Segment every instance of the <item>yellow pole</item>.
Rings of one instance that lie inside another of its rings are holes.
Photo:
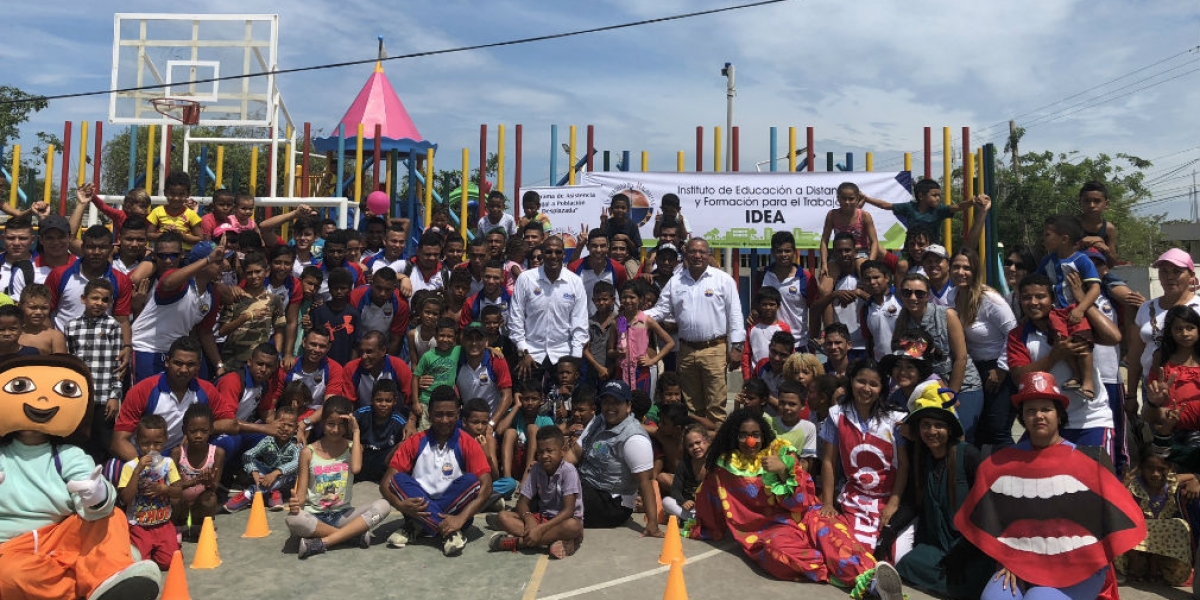
[[[77,186],[81,187],[86,182],[87,166],[88,134],[88,121],[81,121],[80,136],[79,159],[78,169]]]
[[[953,192],[952,179],[952,156],[951,135],[949,127],[943,127],[943,142],[944,146],[943,157],[943,179],[942,188],[944,204],[951,205]],[[951,220],[948,219],[943,222],[943,238],[944,246],[948,253],[952,252],[952,233]]]
[[[648,151],[641,151],[641,171],[646,173],[649,169],[648,167],[649,165],[649,158]]]
[[[498,127],[498,164],[497,183],[496,190],[504,192],[505,176],[505,147],[506,143],[505,128],[505,124],[500,124]],[[464,167],[464,173],[469,172]]]
[[[794,173],[796,168],[796,131],[795,127],[789,127],[788,136],[788,157],[789,173]],[[774,156],[770,158],[774,161]]]
[[[469,164],[469,149],[464,147],[462,150],[462,179],[460,187],[461,191],[461,223],[465,225],[461,229],[464,244],[467,243],[468,232],[469,228],[464,224],[468,223],[468,195],[469,175],[470,171]],[[501,136],[503,140],[503,125],[500,126]],[[503,151],[503,143],[501,143],[501,154]],[[503,169],[499,170],[502,174]]]
[[[43,201],[49,204],[52,198],[52,189],[54,166],[54,162],[56,149],[54,145],[49,145],[47,148],[44,184]],[[14,182],[16,178],[14,174]]]
[[[722,157],[721,153],[722,147],[722,134],[721,127],[714,127],[714,150],[713,154],[714,158],[713,172],[718,172],[722,170]]]
[[[12,183],[9,187],[9,205],[14,208],[17,208],[20,168],[20,156],[21,146],[17,144],[13,146],[12,157],[12,165],[10,173],[12,179]],[[52,178],[52,171],[48,168],[45,179],[48,185]],[[53,145],[48,148],[48,157],[53,157]],[[48,164],[52,165],[52,162]]]
[[[431,222],[433,197],[432,193],[433,179],[433,167],[434,153],[433,148],[428,148],[426,154],[424,194],[425,198],[425,218],[426,228]],[[460,223],[460,227],[467,228],[468,223]]]
[[[904,171],[912,171],[912,154],[907,152],[904,155]]]
[[[865,157],[865,169],[867,172],[871,172],[874,170],[873,157],[873,152],[866,152]]]
[[[148,140],[146,158],[146,173],[144,189],[149,193],[153,194],[154,168],[154,162],[156,155],[155,151],[156,145],[156,125],[151,124],[148,128]]]
[[[568,185],[575,185],[576,142],[577,126],[571,125],[569,129],[569,143],[568,148],[569,160]]]
[[[980,261],[983,280],[987,281],[989,266],[986,259],[987,239],[987,232],[986,225],[981,229],[978,250]],[[978,179],[977,194],[983,194],[985,189],[984,178],[984,166],[983,149],[981,146],[977,151],[975,163],[978,170]]]
[[[684,172],[685,168],[685,154],[682,150],[677,153],[677,172]]]
[[[256,194],[257,186],[257,175],[258,169],[259,149],[258,145],[251,148],[250,170],[249,177],[249,189],[251,194]]]
[[[964,185],[964,199],[969,199],[974,197],[974,159],[975,157],[973,153],[967,153],[964,157],[963,173]],[[970,231],[975,219],[975,207],[973,206],[968,209],[965,216],[964,223],[966,231]]]
[[[224,147],[218,145],[216,153],[215,189],[220,189],[224,188],[223,181]]]
[[[355,197],[352,202],[360,202],[362,198],[362,180],[365,174],[362,167],[363,161],[364,125],[360,122],[357,127],[356,136],[355,169],[356,169],[355,180]],[[429,180],[427,177],[425,185],[429,185]],[[428,213],[426,223],[428,226]]]

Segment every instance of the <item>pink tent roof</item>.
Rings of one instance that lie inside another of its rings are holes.
[[[422,137],[384,72],[381,64],[377,63],[375,69],[341,120],[340,125],[344,126],[345,136],[350,139],[356,135],[358,123],[363,123],[365,138],[373,138],[375,125],[380,123],[382,137],[394,140],[409,139],[422,142]]]

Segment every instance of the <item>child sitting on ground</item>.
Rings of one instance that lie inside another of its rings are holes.
[[[164,571],[169,569],[173,554],[180,549],[179,537],[171,523],[172,501],[180,497],[181,479],[174,462],[160,453],[167,440],[167,423],[161,415],[145,414],[139,421],[136,437],[140,457],[126,462],[122,468],[118,485],[120,498],[126,507],[130,522],[129,533],[131,542],[145,559],[152,560]]]
[[[377,381],[372,389],[371,404],[357,409],[355,413],[363,445],[363,465],[357,479],[378,482],[387,470],[387,465],[396,447],[403,439],[407,420],[396,411],[396,407],[401,397],[399,386],[394,379],[382,379]]]
[[[51,290],[43,284],[31,282],[22,289],[20,305],[24,315],[22,332],[19,341],[20,345],[36,348],[41,354],[64,353],[69,351],[67,341],[63,333],[54,328],[54,322],[50,319],[51,307]]]
[[[489,540],[489,548],[495,551],[505,550],[514,552],[519,548],[549,546],[549,556],[560,559],[573,555],[583,536],[583,507],[581,481],[574,465],[564,459],[565,439],[561,431],[554,427],[544,427],[537,432],[536,453],[537,465],[523,481],[517,502],[516,511],[502,511],[498,517],[498,524],[503,531],[495,533]],[[531,502],[537,499],[537,512],[533,512]]]
[[[549,416],[538,414],[543,402],[539,381],[527,379],[519,382],[515,387],[517,402],[495,426],[497,435],[502,441],[503,472],[505,477],[522,477],[534,463],[534,454],[528,449],[528,441],[535,439],[537,431],[542,428],[555,428],[553,420]]]
[[[355,475],[362,469],[362,454],[358,424],[353,415],[353,402],[344,396],[332,396],[325,401],[322,414],[324,437],[304,447],[300,454],[296,490],[289,503],[289,515],[286,520],[289,531],[300,538],[298,557],[302,559],[326,552],[329,546],[356,539],[361,548],[369,548],[372,531],[391,511],[387,500],[377,500],[365,508],[355,509],[350,502]]]
[[[465,402],[461,411],[461,428],[478,442],[487,458],[493,480],[492,487],[493,498],[483,506],[485,507],[501,498],[509,498],[518,486],[518,482],[510,477],[503,477],[501,473],[501,464],[497,450],[496,440],[490,429],[490,405],[482,398],[471,398]]]
[[[255,492],[263,492],[268,508],[273,511],[280,511],[284,509],[283,490],[292,490],[297,473],[300,447],[295,438],[297,427],[298,412],[293,406],[281,406],[276,408],[274,421],[275,435],[265,437],[243,455],[243,467],[255,483],[240,494],[232,495],[223,507],[228,513],[236,512],[250,506]]]
[[[171,458],[177,466],[181,479],[181,497],[171,506],[177,532],[186,540],[197,540],[204,518],[214,516],[218,507],[217,488],[223,474],[225,454],[223,449],[209,442],[212,431],[213,417],[209,404],[196,403],[189,406],[183,417],[184,443],[171,450]]]
[[[805,393],[804,386],[797,382],[786,381],[780,385],[778,396],[778,415],[768,420],[778,436],[787,441],[799,450],[804,470],[811,472],[811,462],[817,458],[817,431],[815,425],[802,417]]]
[[[1117,572],[1133,581],[1160,581],[1172,586],[1182,586],[1190,578],[1192,569],[1191,530],[1181,511],[1181,490],[1175,473],[1166,460],[1152,452],[1146,452],[1138,469],[1126,476],[1126,486],[1143,511],[1147,528],[1147,536],[1135,549],[1117,557],[1113,562]]]
[[[702,425],[694,423],[684,428],[683,441],[684,454],[679,461],[675,471],[669,495],[662,497],[663,509],[670,515],[674,515],[682,522],[692,519],[694,514],[696,491],[707,474],[706,457],[710,443],[708,432]]]

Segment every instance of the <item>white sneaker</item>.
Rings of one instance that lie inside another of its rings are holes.
[[[461,553],[466,544],[465,538],[461,532],[455,532],[448,538],[446,540],[443,547],[443,552],[445,556],[455,556]]]
[[[902,580],[896,569],[890,564],[886,562],[880,562],[876,564],[874,576],[875,592],[881,600],[904,600],[904,596],[902,590]]]
[[[396,531],[389,536],[387,540],[388,546],[394,548],[403,548],[409,543],[416,539],[417,535],[415,527],[411,525],[409,521],[405,520],[404,524]]]

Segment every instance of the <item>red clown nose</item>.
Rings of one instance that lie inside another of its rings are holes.
[[[760,440],[757,437],[749,436],[745,438],[745,443],[748,448],[753,449],[758,448]]]

